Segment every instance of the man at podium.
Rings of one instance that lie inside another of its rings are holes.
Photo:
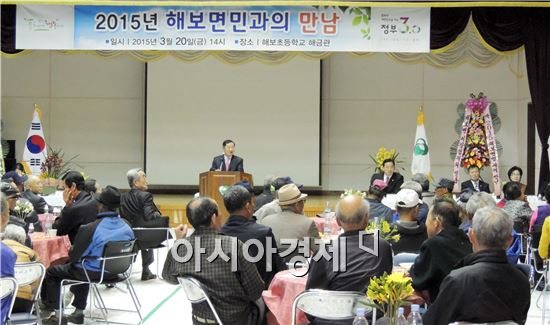
[[[223,141],[222,145],[224,153],[225,154],[214,157],[210,171],[237,171],[244,172],[243,163],[243,159],[235,155],[234,156],[235,145],[234,141],[228,139]]]

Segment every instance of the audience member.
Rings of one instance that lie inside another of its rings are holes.
[[[195,230],[187,239],[193,251],[200,248],[194,246],[198,243],[204,252],[199,259],[194,257],[185,263],[179,262],[174,258],[177,250],[177,256],[182,257],[187,254],[187,245],[173,245],[172,252],[168,253],[163,270],[163,278],[169,283],[178,284],[177,277],[191,276],[205,285],[210,299],[224,324],[233,325],[243,325],[254,324],[257,317],[254,306],[254,302],[261,298],[264,284],[255,266],[244,258],[243,245],[238,239],[218,234],[221,224],[221,218],[218,213],[218,207],[212,199],[205,197],[191,199],[186,208],[186,213],[189,221]],[[207,304],[192,304],[192,310],[193,324],[215,324],[216,322],[210,308]],[[220,248],[231,259],[237,259],[237,269],[232,271],[231,264],[218,257],[210,262],[207,258]],[[176,239],[180,240],[184,238],[186,234],[184,229],[182,225],[176,231]],[[237,251],[233,251],[233,241],[236,241]]]
[[[530,231],[532,231],[534,225],[542,225],[547,217],[550,216],[550,184],[548,184],[544,190],[544,195],[546,202],[546,204],[540,205],[535,212],[532,217],[530,223]]]
[[[415,181],[406,181],[401,185],[401,189],[410,189],[415,191],[418,195],[420,200],[423,200],[423,189],[421,184]],[[423,201],[422,202],[419,206],[419,208],[417,218],[420,223],[425,224],[429,209],[429,207],[427,203]]]
[[[459,208],[453,203],[445,201],[435,203],[430,210],[426,224],[427,226],[428,239],[421,246],[419,255],[416,259],[411,269],[410,273],[413,280],[413,286],[416,291],[425,293],[423,295],[424,300],[429,303],[435,300],[438,294],[441,282],[450,272],[456,263],[464,257],[472,252],[472,248],[467,236],[463,231],[458,228],[459,222]]]
[[[434,199],[434,203],[436,201],[445,200],[449,201],[454,202],[453,194],[452,194],[454,186],[454,182],[451,180],[444,178],[440,178],[439,182],[435,185]]]
[[[461,192],[468,188],[470,188],[477,192],[483,192],[490,193],[490,189],[489,184],[483,181],[480,176],[480,171],[478,167],[473,165],[468,168],[468,174],[470,179],[466,181],[461,184]]]
[[[467,234],[471,226],[471,221],[473,214],[468,213],[467,208],[467,204],[472,195],[476,192],[471,189],[467,189],[461,193],[457,202],[457,204],[459,211],[459,215],[461,222],[459,228]]]
[[[41,292],[42,310],[46,312],[57,311],[54,315],[42,320],[42,324],[57,324],[59,320],[59,312],[60,284],[63,279],[73,279],[87,282],[88,277],[92,280],[98,280],[101,275],[101,262],[91,257],[101,257],[106,244],[111,241],[125,241],[134,239],[134,234],[127,221],[119,217],[118,210],[120,203],[120,194],[117,188],[107,185],[103,192],[95,199],[97,215],[96,220],[81,227],[76,236],[69,252],[70,262],[62,265],[50,266],[47,270]],[[72,303],[76,310],[71,314],[62,316],[62,323],[67,322],[78,324],[84,324],[84,316],[83,312],[86,307],[89,285],[82,284],[70,287],[75,297]],[[118,274],[105,274],[104,279],[116,278]],[[87,261],[82,261],[83,257],[90,257]]]
[[[525,324],[530,304],[530,287],[528,277],[508,262],[505,251],[512,241],[513,219],[501,209],[496,207],[487,207],[477,211],[473,218],[469,236],[474,253],[465,257],[443,281],[441,285],[438,297],[423,317],[423,323],[427,325],[449,324],[455,322],[488,323],[503,321],[512,321],[518,324]]]
[[[30,222],[31,223],[35,223],[38,227],[35,228],[39,231],[41,228],[38,221],[38,216],[34,210],[29,213],[25,216],[20,214],[15,211],[16,206],[18,201],[27,202],[27,199],[21,198],[19,190],[14,183],[8,183],[2,182],[0,186],[1,186],[1,191],[5,196],[7,198],[9,218],[8,224],[15,225],[24,228],[26,235],[28,232]],[[30,238],[27,234],[26,237],[25,245],[31,248],[31,242]]]
[[[2,242],[11,249],[17,255],[16,263],[27,263],[36,261],[38,257],[35,251],[25,245],[26,239],[26,234],[24,228],[14,225],[7,225],[2,238]],[[18,287],[17,297],[11,312],[17,313],[21,312],[24,313],[28,313],[31,311],[33,304],[33,294],[38,288],[39,284],[37,279],[33,284]]]
[[[160,210],[155,205],[152,194],[147,192],[148,184],[145,172],[140,168],[135,168],[127,171],[127,177],[130,188],[129,192],[122,194],[121,201],[120,213],[122,217],[129,221],[130,225],[134,228],[157,228],[168,227],[169,223],[169,219],[161,216]],[[147,248],[153,247],[158,245],[158,243],[139,242],[141,252],[142,262],[142,271],[141,280],[145,281],[155,279],[156,275],[151,272],[149,267],[154,261],[154,254],[152,250]]]
[[[339,236],[339,243],[346,246],[346,254],[345,258],[346,270],[339,273],[333,266],[333,253],[329,253],[329,257],[323,257],[316,261],[312,258],[306,289],[319,289],[339,291],[355,291],[366,292],[371,278],[375,276],[380,276],[386,273],[391,273],[392,267],[392,253],[390,244],[382,238],[378,239],[378,255],[376,256],[365,251],[360,245],[372,248],[375,244],[373,235],[366,234],[360,235],[361,231],[365,229],[369,220],[369,203],[360,196],[350,195],[341,198],[336,207],[336,220],[345,232]],[[343,321],[330,321],[313,318],[311,323],[316,325],[323,324],[351,324],[351,320]]]
[[[89,178],[89,179],[85,181],[84,190],[92,195],[92,196],[98,193],[101,193],[102,190],[100,185],[99,184],[95,179]]]
[[[2,242],[0,242],[0,277],[14,277],[14,268],[16,261],[16,254],[6,245]],[[3,232],[9,220],[9,214],[8,203],[4,194],[5,193],[0,193],[0,209],[1,213],[0,230]],[[1,324],[5,324],[11,305],[10,307],[11,296],[5,296],[0,302],[0,320]]]
[[[275,176],[271,175],[267,175],[264,180],[264,183],[262,193],[256,197],[256,202],[254,210],[254,212],[258,211],[261,207],[275,199],[274,194],[275,189],[273,184],[276,178]]]
[[[405,252],[406,253],[418,253],[422,244],[427,238],[426,224],[420,224],[417,218],[419,206],[422,202],[415,191],[410,189],[402,189],[397,193],[396,200],[396,209],[400,219],[394,224],[397,228],[400,239],[396,242],[392,242],[392,247],[394,254]]]
[[[262,219],[269,215],[274,214],[280,213],[282,210],[276,199],[273,199],[272,201],[266,204],[259,209],[255,211],[254,216],[259,223]],[[279,189],[285,185],[290,184],[295,184],[290,177],[277,177],[273,183],[273,188],[276,196]],[[300,183],[295,185],[300,189],[302,186]]]
[[[371,178],[370,183],[372,185],[374,181],[378,179],[384,181],[386,184],[385,193],[394,194],[398,192],[404,180],[403,176],[395,171],[395,161],[392,159],[385,159],[382,164],[382,172],[373,174]]]
[[[392,218],[393,214],[392,210],[381,202],[386,194],[384,191],[387,186],[383,180],[376,179],[371,185],[368,190],[366,199],[369,204],[369,216],[372,221],[376,218],[379,218],[379,220],[385,220],[390,223],[393,222]]]
[[[249,184],[247,189],[239,184],[230,188],[223,196],[224,204],[230,215],[220,231],[222,235],[237,237],[241,242],[245,243],[249,240],[258,240],[261,244],[264,250],[259,252],[257,245],[250,245],[248,251],[251,256],[255,257],[262,252],[262,257],[255,265],[267,288],[272,279],[277,272],[288,269],[285,263],[278,253],[277,244],[271,228],[259,224],[252,218],[254,206],[254,197]],[[274,247],[275,253],[267,252],[267,247]],[[270,254],[268,259],[268,253]]]
[[[53,213],[53,207],[49,207],[47,212],[46,210],[47,204],[45,200],[41,195],[43,190],[43,186],[42,182],[39,177],[34,175],[29,175],[25,185],[26,190],[20,195],[25,198],[31,202],[34,208],[34,211],[38,214],[49,213]]]
[[[529,222],[533,213],[528,203],[520,199],[521,195],[521,191],[520,184],[516,182],[509,182],[504,185],[503,190],[506,202],[503,208],[513,219],[514,223],[514,230],[520,233],[524,233],[528,231]]]
[[[282,244],[281,240],[294,240],[303,241],[307,236],[310,240],[310,248],[316,252],[316,247],[313,240],[320,237],[318,230],[313,220],[305,216],[303,212],[307,195],[300,192],[299,188],[294,184],[289,184],[280,188],[278,192],[278,197],[277,201],[281,208],[282,212],[268,216],[261,220],[260,223],[271,228],[276,239],[278,248],[284,252],[290,246],[287,244]],[[283,258],[287,261],[294,255],[289,255]]]
[[[422,199],[424,203],[428,204],[429,207],[432,204],[434,193],[429,190],[430,186],[430,182],[426,174],[418,173],[413,175],[412,180],[422,185]]]
[[[27,181],[28,177],[21,168],[16,166],[16,169],[11,171],[6,172],[2,177],[2,181],[8,181],[10,178],[12,182],[13,181],[21,193],[24,189],[24,183]]]
[[[74,245],[77,233],[82,225],[85,225],[97,219],[97,205],[94,199],[89,193],[84,191],[84,179],[81,173],[74,171],[66,173],[62,178],[63,182],[63,198],[65,202],[65,206],[62,210],[60,215],[53,224],[53,228],[57,230],[57,235],[68,235],[71,242]]]

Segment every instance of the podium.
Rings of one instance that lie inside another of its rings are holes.
[[[219,208],[219,212],[222,218],[222,224],[224,224],[229,214],[225,208],[223,201],[223,198],[220,192],[220,187],[224,185],[231,186],[240,181],[247,181],[253,187],[253,179],[251,174],[240,172],[212,171],[200,173],[199,181],[200,189],[199,191],[201,196],[207,196],[213,199],[217,202]]]

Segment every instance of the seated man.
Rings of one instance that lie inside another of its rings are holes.
[[[289,246],[288,244],[281,244],[281,240],[293,240],[304,241],[305,236],[309,238],[310,242],[309,246],[311,250],[316,251],[316,247],[314,244],[314,238],[320,238],[318,230],[313,220],[305,216],[303,212],[307,195],[302,193],[295,184],[289,184],[282,187],[278,192],[278,203],[282,209],[281,213],[270,215],[261,220],[260,223],[271,228],[276,239],[277,245],[282,252],[286,250]],[[282,258],[287,261],[296,254],[292,254]],[[297,253],[296,250],[292,253]]]
[[[473,165],[468,168],[468,174],[470,179],[466,181],[461,183],[461,192],[465,190],[466,189],[470,188],[477,192],[483,192],[490,193],[490,189],[489,184],[481,180],[479,167]]]
[[[63,198],[66,205],[62,210],[60,215],[53,224],[53,228],[57,230],[57,236],[68,235],[71,242],[74,246],[76,236],[81,226],[92,222],[97,219],[97,204],[93,197],[88,193],[84,191],[84,178],[80,172],[72,171],[62,177],[64,189],[63,192]]]
[[[445,200],[454,202],[453,194],[454,182],[454,181],[444,178],[440,178],[439,182],[436,185],[435,183],[434,202],[437,201]]]
[[[255,265],[267,288],[276,273],[288,269],[285,263],[278,253],[277,244],[271,228],[258,224],[252,217],[254,206],[254,197],[252,193],[252,189],[248,183],[242,183],[249,186],[248,189],[240,185],[236,185],[227,190],[223,196],[224,204],[230,215],[220,231],[222,235],[237,237],[240,241],[244,243],[251,239],[257,240],[262,244],[263,250],[262,257]],[[254,245],[249,245],[249,252],[250,256],[254,257],[258,255],[258,246]],[[267,259],[267,247],[270,246],[275,249],[274,253],[270,253],[269,259]],[[269,260],[269,268],[267,264]]]
[[[178,284],[177,277],[190,276],[196,279],[206,286],[206,290],[223,323],[229,325],[242,325],[253,324],[253,302],[260,298],[263,290],[264,284],[255,266],[244,258],[243,245],[238,239],[217,234],[221,223],[221,218],[218,214],[218,206],[212,199],[205,197],[191,199],[186,208],[186,213],[189,221],[195,230],[189,237],[185,246],[181,241],[186,236],[183,225],[176,229],[176,243],[168,254],[163,270],[163,278],[169,283]],[[206,303],[192,305],[193,324],[212,324],[216,323],[209,307]],[[182,258],[187,254],[188,247],[197,253],[199,249],[204,250],[199,259],[195,256],[187,261],[177,261],[174,256]],[[206,260],[220,250],[232,260],[226,262],[219,257],[210,262]],[[237,269],[232,268],[233,259],[237,259]],[[232,247],[235,240],[237,251],[233,251]],[[201,247],[194,247],[198,242]]]
[[[255,209],[254,212],[258,211],[261,207],[268,203],[273,201],[275,199],[274,196],[274,186],[273,184],[276,178],[275,177],[271,175],[267,175],[264,180],[264,183],[262,193],[257,196],[256,199]]]
[[[382,180],[387,186],[384,191],[388,194],[394,194],[398,192],[404,180],[403,176],[395,171],[395,161],[392,159],[385,159],[382,164],[382,169],[380,173],[376,173],[372,175],[370,182],[371,186],[375,180]]]
[[[429,213],[426,225],[429,239],[422,244],[419,255],[411,269],[410,273],[413,280],[413,286],[416,291],[420,292],[427,291],[423,295],[425,301],[429,303],[435,300],[439,291],[440,284],[453,268],[455,264],[465,256],[472,252],[471,245],[465,233],[458,228],[459,222],[459,210],[457,206],[450,202],[442,201],[434,204]]]
[[[81,226],[75,238],[74,243],[69,252],[70,263],[61,265],[51,266],[47,269],[41,292],[42,310],[46,312],[56,310],[57,312],[48,318],[42,320],[42,324],[58,324],[59,311],[58,311],[60,292],[60,284],[63,279],[87,280],[85,269],[92,280],[98,280],[101,274],[101,263],[96,260],[87,260],[84,264],[81,259],[85,257],[101,257],[105,244],[111,241],[125,241],[134,239],[133,231],[125,220],[119,217],[117,210],[120,205],[120,194],[117,188],[110,186],[106,186],[103,191],[97,198],[97,221]],[[77,324],[84,324],[83,310],[86,308],[89,286],[84,284],[71,287],[71,291],[74,295],[73,305],[76,309],[71,315],[63,315],[62,320],[63,324],[68,321]],[[111,276],[118,276],[106,274],[107,279]]]
[[[529,281],[528,277],[507,261],[506,250],[512,242],[512,234],[513,223],[512,218],[499,208],[493,207],[486,207],[477,211],[473,218],[469,234],[474,253],[465,257],[443,281],[441,285],[438,297],[423,317],[423,324],[430,325],[450,324],[454,322],[491,323],[502,321],[512,321],[519,324],[524,324],[527,318],[531,299]]]
[[[53,207],[49,207],[47,212],[45,209],[48,206],[44,198],[40,196],[43,190],[43,185],[39,177],[31,174],[25,184],[26,189],[22,194],[22,196],[31,202],[33,206],[36,213],[38,214],[49,213],[53,213]]]
[[[344,291],[355,291],[366,292],[371,278],[375,276],[380,276],[385,273],[391,273],[393,263],[391,247],[388,242],[381,238],[378,239],[378,257],[360,248],[360,243],[372,249],[374,245],[374,236],[365,234],[361,237],[359,232],[365,229],[368,223],[369,215],[369,205],[367,201],[356,195],[348,195],[341,199],[336,206],[336,216],[338,224],[346,231],[339,237],[340,243],[346,245],[346,256],[343,257],[346,264],[346,271],[339,272],[333,266],[333,261],[322,257],[317,261],[312,258],[306,289],[318,289]],[[319,319],[314,319],[311,324],[350,324],[350,320],[344,321],[326,321]]]
[[[275,196],[273,200],[265,204],[254,212],[254,216],[259,223],[262,219],[269,215],[280,213],[282,210],[276,199],[276,195],[279,189],[285,185],[290,184],[295,184],[290,177],[277,177],[272,183]],[[295,185],[300,189],[302,186],[300,183]]]
[[[376,220],[373,218],[379,218],[379,220],[385,220],[390,223],[393,222],[392,218],[393,214],[392,210],[381,202],[386,194],[383,190],[388,186],[381,180],[375,180],[368,190],[366,199],[369,204],[369,216],[371,220]]]
[[[0,243],[0,277],[14,277],[14,268],[16,261],[16,255],[8,246],[1,242]],[[0,193],[0,209],[1,213],[0,218],[0,231],[4,231],[9,219],[8,203],[4,194],[5,193]],[[10,302],[11,296],[7,296],[0,301],[0,324],[5,324],[10,308]]]
[[[410,189],[402,189],[397,193],[396,200],[396,209],[400,219],[395,223],[400,239],[396,242],[392,242],[392,247],[394,254],[405,252],[406,253],[418,253],[422,244],[427,238],[427,232],[425,224],[422,224],[418,222],[417,218],[419,206],[422,202],[415,191]]]
[[[423,193],[423,189],[421,184],[415,181],[406,181],[401,185],[401,189],[411,189],[417,192],[419,199],[423,201],[419,206],[418,215],[417,214],[417,219],[421,224],[425,224],[426,222],[427,217],[429,209],[428,203],[424,202],[424,200],[422,194]]]

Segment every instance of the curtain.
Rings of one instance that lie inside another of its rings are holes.
[[[1,48],[2,52],[10,54],[22,52],[15,49],[15,42],[16,10],[16,5],[0,5],[1,17]]]
[[[517,49],[523,45],[524,39],[522,32],[522,22],[521,17],[523,10],[516,8],[475,8],[472,12],[472,19],[483,40],[491,46],[499,51],[508,51]]]
[[[465,29],[468,23],[471,9],[469,8],[431,8],[430,17],[430,49],[439,49],[448,45],[456,39]]]
[[[550,168],[548,151],[549,147],[548,143],[550,135],[550,9],[529,8],[524,11],[523,21],[523,37],[525,44],[525,50],[528,80],[538,134],[542,145],[542,151],[540,163],[539,184],[539,194],[543,191],[545,186],[550,182]]]

